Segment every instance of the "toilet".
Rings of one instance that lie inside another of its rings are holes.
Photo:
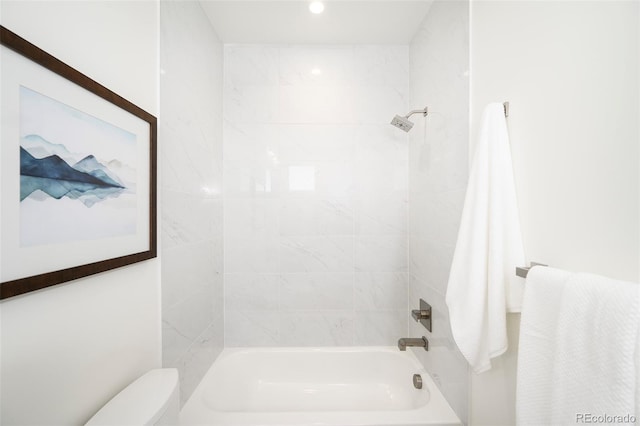
[[[170,425],[174,426],[179,424],[180,395],[179,388],[178,371],[174,367],[164,369],[155,369],[148,372],[132,383],[114,397],[95,414],[85,425],[89,426],[114,426]]]

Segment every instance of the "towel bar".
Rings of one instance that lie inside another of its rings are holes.
[[[515,271],[517,276],[524,278],[526,278],[530,269],[534,266],[547,266],[549,265],[533,262],[532,261],[529,267],[516,267]]]

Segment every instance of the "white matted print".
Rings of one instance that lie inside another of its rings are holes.
[[[21,247],[84,240],[91,240],[136,233],[136,136],[137,135],[20,85],[20,243]]]

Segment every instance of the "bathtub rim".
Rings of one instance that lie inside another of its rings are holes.
[[[462,423],[436,385],[431,376],[412,351],[401,352],[394,346],[345,346],[341,347],[228,347],[223,350],[209,368],[182,409],[180,415],[182,425],[203,424],[203,417],[207,423],[214,417],[217,424],[228,426],[272,425],[287,426],[317,425],[338,426],[429,426],[442,425],[461,426]],[[234,355],[246,353],[257,353],[259,352],[277,353],[285,352],[291,353],[308,352],[320,353],[325,352],[337,352],[341,353],[384,352],[393,354],[410,360],[423,375],[423,386],[427,387],[430,393],[429,402],[423,407],[399,411],[325,411],[295,412],[291,411],[269,412],[225,412],[211,410],[202,400],[206,385],[206,380],[218,362]],[[410,418],[424,413],[424,418],[416,419]],[[368,418],[363,420],[363,416]]]

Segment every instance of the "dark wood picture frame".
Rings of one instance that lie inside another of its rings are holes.
[[[0,25],[0,45],[11,50],[93,94],[107,101],[117,107],[148,123],[150,136],[149,145],[149,212],[148,249],[143,251],[58,270],[6,281],[0,283],[0,299],[4,299],[52,286],[153,258],[157,255],[157,118],[85,75],[46,52],[4,27]],[[8,143],[2,139],[2,144]]]

